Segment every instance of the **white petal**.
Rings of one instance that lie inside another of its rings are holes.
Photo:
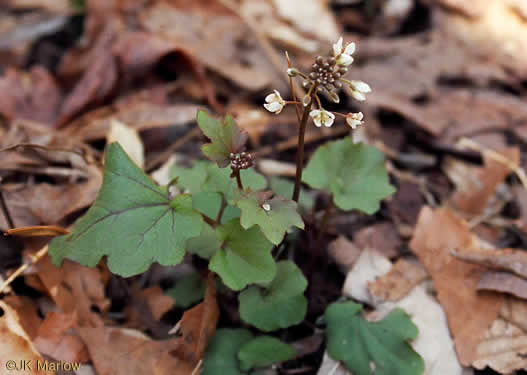
[[[265,99],[265,102],[269,103],[277,101],[276,100],[275,98],[276,94],[274,93],[270,93],[272,94],[267,95]]]
[[[327,127],[331,127],[334,121],[332,118],[329,118],[324,121],[324,125]]]
[[[334,56],[337,56],[341,54],[342,53],[342,49],[343,39],[341,36],[337,42],[338,43],[333,44],[333,48]]]
[[[278,90],[274,90],[274,93],[276,96],[277,101],[283,101],[283,100]]]
[[[351,92],[351,96],[355,99],[359,101],[363,101],[367,99],[366,98],[364,94],[358,91],[352,90]]]
[[[316,118],[320,118],[321,111],[319,110],[312,110],[309,115],[314,119]]]
[[[355,80],[350,82],[353,88],[355,91],[359,91],[363,93],[368,93],[372,91],[369,85],[366,83],[362,81],[357,81]]]
[[[345,49],[344,54],[351,55],[355,52],[356,48],[356,46],[354,42],[348,44],[346,48]]]
[[[269,111],[278,114],[280,113],[283,107],[280,103],[276,102],[271,102],[273,103],[265,104],[264,103],[264,107]]]
[[[364,116],[362,112],[357,112],[359,113],[355,113],[355,118],[360,121],[363,120]]]
[[[343,66],[348,66],[352,64],[354,60],[350,55],[345,54],[341,54],[339,58],[337,60],[337,64]]]

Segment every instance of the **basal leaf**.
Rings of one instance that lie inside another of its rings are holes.
[[[304,225],[301,217],[297,211],[297,203],[291,200],[278,196],[268,199],[269,192],[255,193],[246,193],[235,204],[241,211],[240,222],[243,228],[248,229],[257,224],[266,237],[273,243],[277,245],[282,241],[287,231],[294,226],[303,229]]]
[[[230,161],[230,154],[242,151],[248,138],[248,134],[240,130],[231,116],[227,116],[223,122],[209,115],[206,111],[200,110],[197,115],[197,119],[198,125],[203,132],[212,142],[201,147],[203,152],[212,161],[216,162],[219,167],[223,168],[229,165]]]
[[[295,348],[287,344],[276,338],[269,336],[259,336],[244,344],[238,353],[238,357],[240,361],[240,367],[244,370],[249,370],[255,367],[265,367],[292,359],[296,356],[296,352]]]
[[[197,272],[193,272],[176,281],[175,286],[167,290],[165,293],[175,299],[175,305],[182,308],[187,308],[203,299],[205,294],[206,286],[206,280]]]
[[[307,286],[307,281],[298,267],[292,261],[282,261],[277,264],[277,271],[275,277],[266,289],[254,286],[248,288],[239,295],[240,313],[242,320],[266,332],[288,327],[299,323],[303,320],[307,311],[307,300],[303,294]]]
[[[95,266],[104,255],[108,256],[108,265],[111,271],[125,277],[144,272],[154,261],[166,265],[175,265],[181,261],[185,252],[185,244],[188,239],[199,235],[202,228],[202,216],[192,208],[192,199],[190,195],[179,195],[171,201],[165,190],[161,189],[141,170],[132,161],[117,143],[112,143],[107,150],[103,185],[95,202],[85,215],[76,222],[70,234],[55,238],[50,244],[50,253],[55,264],[60,265],[65,257],[91,267]]]
[[[318,189],[325,189],[332,193],[336,205],[343,210],[357,209],[371,215],[379,209],[380,201],[394,193],[395,189],[389,182],[389,178],[384,165],[384,156],[380,151],[373,147],[362,144],[354,144],[352,138],[348,137],[344,139],[327,143],[319,148],[312,157],[303,173],[303,181],[312,187]]]
[[[240,290],[252,283],[268,283],[274,278],[276,271],[276,265],[271,254],[272,245],[256,227],[246,230],[241,227],[238,218],[216,228],[217,232],[222,244],[221,248],[214,255],[209,264],[209,269],[217,273],[225,284],[233,290]]]
[[[334,303],[327,308],[325,315],[327,325],[328,353],[333,359],[343,361],[347,369],[356,375],[371,375],[373,367],[375,375],[420,375],[424,370],[424,360],[413,350],[408,341],[415,338],[418,334],[418,330],[404,310],[400,309],[395,309],[383,320],[376,322],[368,322],[359,315],[363,306],[350,302]]]
[[[238,358],[238,353],[243,346],[248,342],[252,340],[253,336],[247,329],[227,329],[218,329],[209,344],[204,357],[201,375],[243,375],[248,373],[241,370]]]

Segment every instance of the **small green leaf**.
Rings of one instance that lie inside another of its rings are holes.
[[[307,281],[298,267],[292,261],[282,261],[277,264],[277,269],[276,276],[266,290],[255,286],[249,287],[239,295],[240,313],[242,320],[266,332],[288,327],[299,323],[303,320],[307,311],[307,300],[303,294],[307,286]]]
[[[370,375],[374,365],[376,375],[394,375],[398,374],[413,375],[420,375],[424,370],[424,361],[413,349],[408,341],[417,337],[418,330],[404,310],[398,308],[392,311],[385,319],[375,322],[368,322],[359,316],[363,306],[350,302],[331,304],[327,309],[325,315],[327,324],[328,352],[333,359],[343,361],[349,371],[357,375]]]
[[[262,193],[250,193],[246,194],[236,202],[236,206],[241,209],[241,214],[240,221],[243,228],[248,229],[254,225],[258,225],[266,237],[273,243],[277,245],[282,241],[286,233],[291,227],[295,226],[301,229],[305,228],[301,217],[297,211],[297,203],[291,200],[278,196],[268,199],[266,198],[273,192],[264,192]]]
[[[242,132],[238,127],[231,116],[227,116],[223,122],[209,115],[206,111],[200,110],[197,115],[197,121],[198,125],[203,132],[212,142],[201,147],[203,152],[210,160],[217,163],[219,167],[223,168],[229,165],[230,161],[230,154],[241,152],[247,141],[248,135],[246,132]]]
[[[248,342],[252,340],[253,336],[247,329],[218,329],[209,343],[204,357],[201,375],[243,375],[248,373],[241,370],[239,366],[238,353],[243,346]]]
[[[176,282],[175,286],[167,290],[166,294],[174,298],[176,307],[186,308],[185,309],[200,301],[204,298],[206,287],[206,280],[204,280],[198,272],[194,272],[182,277]]]
[[[131,160],[118,143],[112,143],[107,150],[103,185],[95,202],[85,215],[77,221],[70,234],[55,238],[50,244],[50,253],[55,264],[60,265],[66,257],[87,266],[94,267],[104,255],[108,255],[108,266],[112,272],[127,277],[144,272],[154,261],[166,265],[175,265],[181,262],[185,253],[185,244],[188,239],[197,236],[201,233],[203,221],[201,215],[193,209],[191,195],[179,195],[171,201],[165,189],[161,189],[141,170]]]
[[[292,197],[294,189],[294,183],[284,178],[276,177],[271,177],[270,182],[270,188],[275,194],[280,195],[286,197]],[[299,200],[299,206],[306,210],[311,210],[314,205],[314,199],[310,193],[306,192],[306,189],[302,189],[300,193]]]
[[[187,251],[191,253],[195,254],[205,259],[210,259],[220,248],[222,244],[217,232],[207,223],[203,223],[203,228],[201,234],[197,237],[192,238],[187,241]]]
[[[225,284],[233,290],[240,290],[252,283],[268,283],[274,278],[276,271],[276,264],[271,254],[272,245],[263,235],[257,227],[247,230],[243,229],[240,224],[238,219],[235,219],[215,229],[222,243],[221,249],[216,252],[209,263],[209,269],[217,273]]]
[[[373,214],[379,209],[381,200],[389,196],[395,192],[394,187],[389,184],[389,178],[384,165],[384,155],[374,147],[361,144],[354,144],[352,138],[348,137],[342,140],[329,142],[317,149],[303,173],[303,181],[312,187],[318,189],[325,189],[333,194],[335,205],[344,210],[358,209],[368,214]]]
[[[177,179],[177,185],[189,191],[190,193],[195,194],[202,192],[215,192],[223,194],[227,201],[232,201],[238,190],[236,181],[230,177],[230,170],[220,168],[214,164],[209,162],[199,161],[191,168],[173,167],[172,172],[172,177]],[[249,188],[253,191],[258,191],[263,189],[267,186],[267,182],[264,176],[258,173],[254,169],[240,170],[242,181],[245,189]]]
[[[203,191],[192,195],[193,201],[193,207],[199,212],[213,220],[216,220],[217,217],[221,208],[222,200],[220,193]]]
[[[269,336],[259,336],[244,344],[238,353],[238,357],[240,361],[240,367],[244,370],[249,370],[255,367],[265,367],[292,359],[296,356],[296,352],[295,348],[287,344],[276,338]]]

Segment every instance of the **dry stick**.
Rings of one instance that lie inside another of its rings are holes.
[[[45,247],[38,251],[35,255],[31,255],[31,262],[22,265],[12,274],[9,277],[1,286],[0,289],[0,293],[4,293],[4,291],[17,277],[23,273],[26,269],[35,264],[43,258],[48,252],[48,246],[45,246]]]
[[[310,110],[312,103],[312,99],[308,105],[304,107],[304,112],[300,124],[298,136],[298,144],[296,166],[296,170],[295,183],[293,195],[292,199],[296,202],[298,202],[299,198],[301,183],[303,169],[304,155],[305,132]]]

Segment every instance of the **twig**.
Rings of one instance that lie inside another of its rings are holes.
[[[12,274],[9,277],[0,287],[0,294],[5,292],[3,291],[20,275],[28,268],[33,265],[40,261],[48,252],[48,245],[38,251],[35,255],[31,255],[31,263],[26,263],[22,265]]]

